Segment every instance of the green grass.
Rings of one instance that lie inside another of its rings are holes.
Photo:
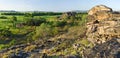
[[[48,21],[56,21],[56,17],[58,16],[36,16],[34,17],[39,17],[44,18]]]
[[[34,19],[45,19],[46,21],[41,23],[39,26],[32,25],[28,26],[30,25],[24,25],[24,26],[19,28],[12,26],[13,24],[10,20],[12,16],[5,16],[9,19],[0,19],[0,29],[6,29],[4,30],[9,29],[6,31],[10,31],[11,36],[4,36],[0,38],[0,50],[11,46],[17,44],[21,44],[25,43],[32,42],[36,41],[41,40],[45,41],[51,38],[58,37],[61,35],[66,35],[61,39],[67,39],[65,40],[60,44],[56,46],[55,47],[51,52],[51,56],[54,53],[56,53],[57,56],[53,56],[53,58],[58,58],[56,57],[62,54],[66,55],[70,54],[75,55],[78,53],[77,52],[72,46],[74,43],[78,43],[82,44],[86,46],[90,44],[86,39],[84,39],[80,41],[76,40],[81,36],[84,36],[85,29],[86,17],[88,15],[84,14],[78,14],[77,16],[78,20],[74,19],[59,20],[58,21],[57,16],[34,16]],[[24,16],[16,16],[17,18],[17,22],[15,23],[24,23],[26,20],[25,21]],[[80,47],[78,51],[81,51],[82,49],[82,47]],[[57,40],[58,39],[55,39],[55,43]],[[58,50],[60,49],[60,51],[56,51]],[[2,35],[1,33],[0,35]],[[82,18],[79,18],[80,17]]]

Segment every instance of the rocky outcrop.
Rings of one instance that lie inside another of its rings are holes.
[[[88,20],[90,20],[87,24],[87,29],[86,33],[87,39],[95,45],[93,48],[86,48],[83,52],[83,58],[120,58],[120,13],[116,12],[113,12],[112,9],[106,6],[102,5],[100,5],[93,7],[88,13]]]
[[[111,15],[112,13],[112,9],[104,5],[98,5],[94,7],[88,11],[88,14],[90,18],[91,19],[96,20],[94,19],[100,20],[107,19],[113,15]]]
[[[101,11],[112,12],[112,9],[104,5],[98,5],[89,10],[88,15],[93,15],[98,12]]]
[[[95,44],[100,44],[110,40],[115,37],[120,37],[120,19],[117,19],[120,17],[116,15],[120,15],[120,14],[112,14],[112,9],[102,5],[101,7],[101,5],[99,6],[94,7],[89,11],[88,16],[92,16],[91,15],[95,17],[93,21],[92,19],[92,21],[87,23],[87,34],[86,32],[87,38],[88,40]],[[109,14],[113,15],[109,17],[108,13]],[[94,9],[95,11],[92,13],[92,12]],[[88,19],[90,19],[89,17]],[[103,14],[100,14],[101,13]],[[95,15],[96,14],[98,15]],[[99,20],[100,19],[102,20]]]
[[[88,49],[84,50],[84,53],[83,58],[120,58],[120,42],[117,40],[120,40],[120,39],[115,38],[113,39],[112,39],[104,43],[97,45],[91,49]]]
[[[71,17],[75,17],[76,13],[77,12],[66,12],[62,14],[59,18],[60,20],[63,19],[70,19]]]

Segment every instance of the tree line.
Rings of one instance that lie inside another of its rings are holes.
[[[51,15],[61,15],[63,13],[57,12],[24,12],[26,13],[22,12],[7,12],[5,13],[1,13],[1,15],[25,15],[29,13],[30,13],[34,16],[38,16]]]

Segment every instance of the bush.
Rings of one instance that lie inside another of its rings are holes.
[[[4,44],[0,44],[0,50],[4,48],[6,46]]]
[[[0,19],[7,19],[7,17],[5,16],[1,16]]]
[[[53,21],[53,26],[58,27],[62,27],[66,25],[66,21],[55,21],[54,23]]]
[[[9,44],[10,45],[14,45],[16,42],[16,40],[14,39],[12,39]]]
[[[70,27],[68,30],[68,33],[71,38],[74,37],[72,38],[76,37],[74,38],[78,37],[82,37],[81,38],[85,36],[86,27],[84,26],[72,26],[74,27]]]
[[[26,22],[25,23],[26,25],[33,26],[39,26],[41,24],[46,22],[47,21],[43,18],[37,18],[37,19],[29,17],[26,17],[24,18]]]
[[[12,32],[8,29],[0,29],[0,36],[4,36],[7,37],[12,36]]]
[[[48,38],[46,37],[50,38],[48,37],[53,36],[57,34],[58,34],[58,29],[54,27],[53,27],[50,25],[43,23],[38,27],[36,28],[35,33],[33,37],[34,40],[40,38]]]

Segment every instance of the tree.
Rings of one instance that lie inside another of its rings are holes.
[[[33,19],[34,15],[31,13],[25,13],[25,17],[32,17]]]

